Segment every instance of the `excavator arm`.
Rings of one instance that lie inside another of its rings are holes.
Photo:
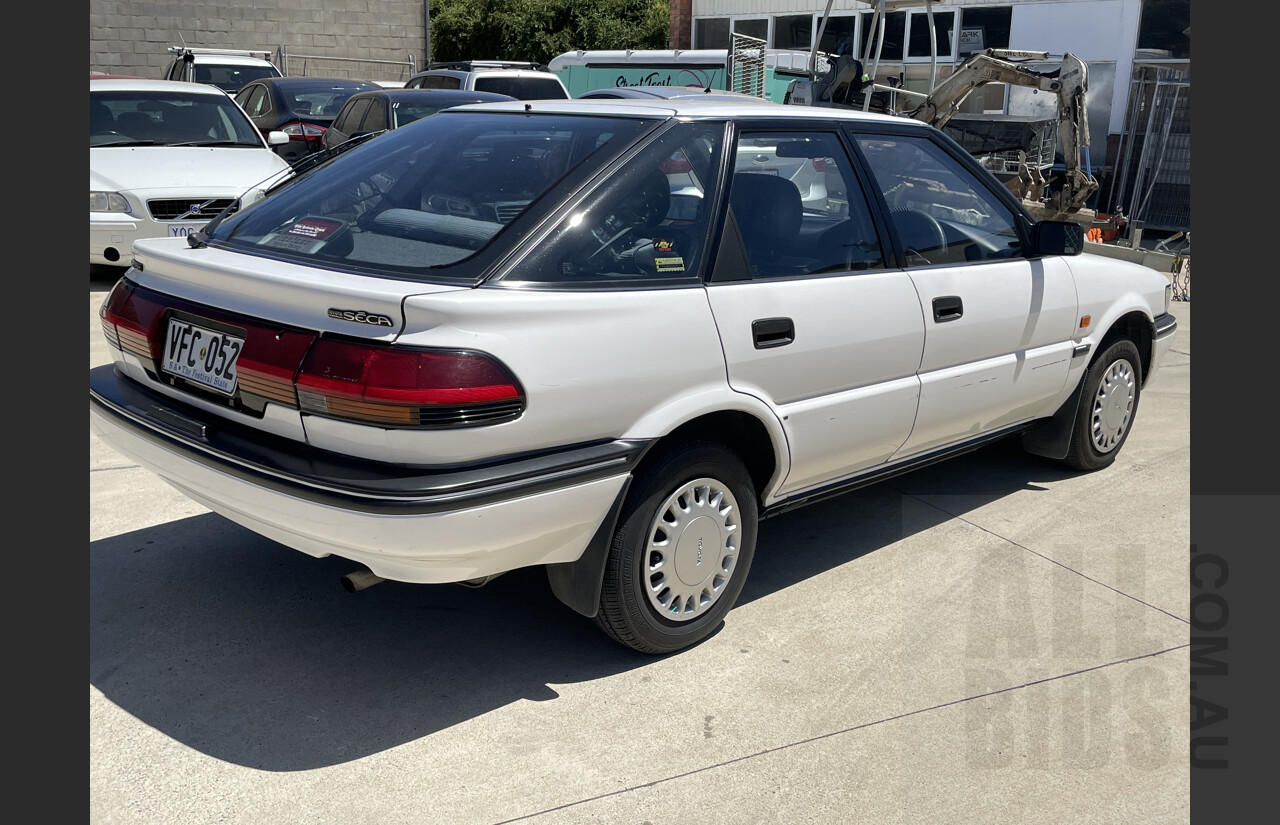
[[[1064,54],[1061,66],[1050,72],[1039,72],[1012,61],[1019,60],[1047,60],[1048,52],[989,49],[984,52],[972,55],[959,65],[951,75],[936,85],[926,98],[913,109],[904,111],[904,115],[941,128],[955,115],[972,92],[985,84],[995,82],[1056,93],[1058,104],[1058,132],[1063,151],[1064,177],[1061,187],[1047,200],[1023,197],[1024,204],[1038,218],[1059,218],[1077,215],[1100,184],[1089,174],[1088,163],[1089,136],[1086,104],[1087,86],[1087,65],[1072,54]],[[1037,173],[1020,169],[1020,180],[1034,179]],[[1092,214],[1086,210],[1085,218],[1092,222]]]
[[[970,56],[916,105],[897,114],[943,128],[975,89],[992,82],[1053,92],[1058,101],[1058,132],[1063,151],[1064,169],[1062,184],[1048,199],[1037,197],[1045,183],[1038,167],[1028,167],[1024,160],[1017,176],[1005,184],[1022,198],[1023,204],[1036,219],[1072,219],[1091,227],[1095,214],[1083,206],[1099,185],[1088,171],[1087,65],[1074,55],[1064,54],[1060,68],[1047,72],[1036,71],[1016,61],[1023,60],[1046,61],[1048,52],[1000,49],[990,49]],[[825,77],[811,81],[793,80],[785,102],[801,105],[854,107],[856,97],[880,88],[862,74],[862,63],[843,55],[832,64]]]

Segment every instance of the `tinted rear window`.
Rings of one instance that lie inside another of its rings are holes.
[[[508,95],[520,99],[566,99],[568,96],[563,86],[557,78],[552,77],[478,76],[474,85],[476,90]]]
[[[476,281],[489,263],[509,250],[504,241],[524,237],[524,231],[506,231],[510,225],[524,226],[526,213],[533,212],[542,197],[564,179],[566,188],[596,171],[659,121],[623,118],[454,112],[428,117],[369,141],[297,180],[217,228],[210,242],[250,254],[293,259],[328,267],[422,280]]]

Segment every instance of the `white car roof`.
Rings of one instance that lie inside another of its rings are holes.
[[[690,97],[676,99],[606,98],[555,100],[527,100],[463,105],[453,110],[528,111],[567,114],[603,114],[629,116],[752,119],[776,118],[876,122],[911,125],[927,128],[926,124],[901,116],[865,112],[851,109],[779,104],[762,99],[745,101],[707,100]]]
[[[168,80],[140,79],[102,79],[90,77],[90,91],[136,91],[170,93],[213,94],[227,96],[226,92],[214,86],[204,83]]]

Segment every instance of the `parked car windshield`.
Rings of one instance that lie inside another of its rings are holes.
[[[152,145],[240,145],[256,148],[264,146],[257,131],[233,100],[223,95],[132,91],[90,92],[90,147]]]
[[[485,250],[566,175],[578,180],[594,173],[647,129],[655,128],[663,121],[589,116],[532,116],[503,112],[454,111],[420,120],[357,147],[304,176],[214,229],[208,242],[251,254],[293,259],[336,268],[424,280],[476,280],[482,266],[458,266]]]

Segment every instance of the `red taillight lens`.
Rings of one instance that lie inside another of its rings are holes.
[[[162,341],[151,342],[149,333],[159,316],[160,307],[150,302],[135,299],[133,287],[122,279],[115,285],[100,309],[99,315],[104,335],[109,345],[117,349],[129,352],[144,358],[154,358],[161,352]]]
[[[291,140],[305,141],[310,142],[320,141],[327,129],[326,127],[316,125],[299,121],[295,121],[284,126],[280,130],[289,135]]]
[[[505,367],[490,357],[477,352],[442,350],[412,350],[323,339],[316,342],[304,360],[296,381],[300,405],[305,411],[365,422],[408,425],[436,423],[446,426],[473,423],[472,408],[503,410],[502,417],[518,414],[524,397],[514,377]]]
[[[816,172],[826,172],[826,160],[823,158],[814,158],[812,161],[812,166]]]

